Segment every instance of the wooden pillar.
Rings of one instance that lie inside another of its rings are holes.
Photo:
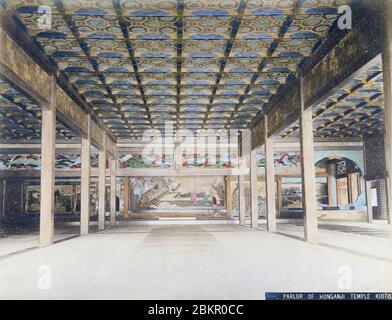
[[[101,150],[100,152],[99,150],[99,167],[98,188],[98,230],[103,230],[105,226],[105,196],[106,174],[106,154],[105,150]]]
[[[124,218],[128,218],[129,216],[129,181],[129,177],[124,177],[124,207],[123,205],[124,211],[123,216]]]
[[[51,100],[49,106],[43,106],[42,110],[41,151],[41,170],[40,215],[40,247],[50,246],[53,242],[54,232],[54,197],[55,175],[55,153],[56,131],[56,81],[53,77],[51,80]]]
[[[329,206],[333,206],[333,197],[332,186],[333,182],[332,175],[329,171],[330,170],[328,166],[327,186],[328,190],[328,204]]]
[[[246,217],[245,182],[245,175],[249,173],[248,163],[248,159],[250,151],[251,140],[251,136],[248,131],[242,131],[241,148],[240,174],[238,178],[238,183],[239,183],[238,187],[239,203],[239,223],[245,225],[246,223]]]
[[[316,206],[316,183],[315,174],[313,132],[313,122],[312,124],[313,112],[311,107],[305,110],[303,94],[303,80],[301,77],[300,82],[300,104],[301,108],[300,121],[300,134],[302,181],[302,197],[304,217],[304,222],[305,240],[310,243],[317,244],[318,242],[318,220]]]
[[[388,223],[392,224],[392,18],[391,20],[392,12],[392,1],[385,1],[384,19],[383,23],[384,27],[383,33],[385,38],[382,55],[383,63],[384,94],[384,110],[385,142],[385,152],[386,166],[387,180],[386,178],[387,186],[388,210],[387,215]]]
[[[368,222],[371,223],[373,222],[373,218],[372,195],[372,189],[371,191],[372,182],[370,181],[365,181],[366,191],[367,212],[368,216]]]
[[[91,118],[92,117],[88,116],[88,120],[87,137],[82,138],[81,145],[81,193],[80,231],[80,235],[87,235],[89,232],[90,204],[90,182],[91,168],[90,164],[91,154],[91,145],[90,126]]]
[[[110,226],[115,226],[116,220],[116,169],[116,159],[112,158],[110,162],[110,213]]]
[[[264,116],[265,134],[265,172],[266,194],[267,222],[267,230],[271,232],[276,232],[276,221],[275,186],[275,175],[274,158],[273,137],[268,137],[268,119],[267,115]]]
[[[245,202],[245,176],[242,174],[241,173],[238,177],[238,191],[239,211],[239,222],[241,225],[245,225],[246,224],[246,220],[245,209],[246,211]]]
[[[256,149],[252,149],[250,153],[250,185],[251,197],[250,201],[251,205],[251,227],[253,228],[257,228],[258,226],[258,199],[257,190],[258,170],[256,156],[257,152]]]
[[[276,213],[278,218],[282,214],[283,204],[282,186],[282,178],[281,176],[277,176],[276,178],[277,190],[277,213]]]
[[[232,200],[231,195],[232,197],[231,182],[231,176],[226,176],[226,213],[227,211],[226,215],[228,219],[231,219],[232,215]]]
[[[0,224],[1,222],[1,221],[4,217],[4,185],[4,180],[0,179]]]

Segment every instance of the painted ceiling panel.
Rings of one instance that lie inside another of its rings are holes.
[[[142,133],[145,128],[152,127],[160,119],[173,119],[177,126],[188,125],[194,128],[212,127],[229,128],[245,128],[254,116],[286,80],[290,75],[295,73],[302,60],[310,55],[315,47],[328,36],[337,19],[337,5],[349,3],[344,0],[116,0],[31,0],[25,1],[12,1],[16,10],[14,16],[22,32],[26,32],[60,72],[64,74],[70,83],[93,108],[119,138],[125,138]],[[44,30],[39,25],[40,15],[37,11],[39,5],[48,5],[52,11],[52,25]],[[373,87],[360,90],[360,99],[372,99]],[[143,119],[133,118],[143,114]]]
[[[292,14],[297,1],[293,0],[249,0],[245,12],[246,15],[277,15]]]
[[[228,72],[237,72],[242,73],[257,72],[260,64],[260,59],[250,58],[229,58],[226,64],[225,71]]]
[[[236,18],[233,16],[227,16],[185,16],[183,19],[183,29],[184,27],[183,38],[186,39],[196,39],[200,40],[217,39],[229,39],[232,29],[233,22]]]
[[[304,0],[303,4],[298,12],[303,13],[310,14],[327,13],[332,14],[336,13],[338,6],[343,5],[350,4],[350,0],[317,0],[319,1],[311,0]]]
[[[50,31],[43,30],[39,23],[42,18],[42,14],[31,12],[33,13],[19,13],[18,16],[23,23],[26,27],[28,32],[30,35],[39,36],[40,34],[53,37],[64,38],[74,38],[71,30],[66,23],[65,25],[62,15],[52,13],[51,18],[51,26]]]
[[[160,57],[164,58],[169,57],[176,57],[176,42],[171,40],[136,40],[132,42],[135,57],[149,57],[151,58],[156,57],[156,58]]]
[[[212,90],[211,86],[205,85],[189,85],[185,86],[181,86],[180,91],[182,96],[183,95],[184,97],[191,96],[209,96],[212,94]]]
[[[89,16],[91,15],[95,15],[99,16],[104,15],[111,15],[115,14],[115,12],[112,1],[108,0],[62,0],[63,8],[67,14],[76,14]]]
[[[113,15],[97,16],[73,15],[70,19],[70,26],[74,27],[77,30],[79,38],[84,39],[84,38],[93,39],[100,39],[105,37],[108,38],[117,39],[122,37],[122,32],[117,20],[117,16]]]
[[[148,72],[163,73],[176,72],[176,59],[174,58],[136,58],[135,60],[138,66],[138,70],[141,72]]]
[[[183,56],[190,58],[201,58],[199,57],[212,58],[223,57],[226,49],[227,44],[227,40],[183,40]]]
[[[185,72],[219,72],[222,63],[222,59],[218,58],[185,58],[183,61],[182,67],[182,71]]]
[[[300,38],[313,37],[317,38],[326,36],[330,27],[337,16],[336,14],[320,14],[308,15],[302,14],[304,15],[297,15],[296,18],[290,26],[285,34],[284,38]]]
[[[125,16],[177,16],[177,0],[167,0],[163,1],[159,0],[120,0],[120,3],[124,17]]]
[[[89,54],[94,57],[98,56],[103,57],[121,57],[128,58],[128,50],[125,43],[121,40],[109,39],[84,39],[82,43],[78,43],[80,47],[84,43],[87,47]]]
[[[189,15],[211,15],[211,16],[215,15],[219,16],[224,15],[231,15],[235,14],[238,10],[240,4],[240,0],[222,0],[224,1],[216,0],[192,0],[184,2],[184,14]]]
[[[287,19],[287,15],[262,15],[258,16],[243,16],[240,26],[238,30],[238,39],[273,39],[278,38],[281,27],[285,23]]]
[[[132,39],[166,39],[164,40],[176,39],[178,30],[177,26],[178,20],[177,16],[130,16],[124,18],[128,28],[129,38]]]

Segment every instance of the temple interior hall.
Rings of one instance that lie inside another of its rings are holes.
[[[392,0],[0,0],[0,298],[139,299],[264,299],[265,292],[298,291],[392,291]],[[42,289],[40,277],[45,270],[51,274],[50,290]]]

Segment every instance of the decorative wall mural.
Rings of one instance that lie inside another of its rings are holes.
[[[121,154],[120,152],[119,159],[119,165],[120,169],[143,168],[169,168],[173,167],[173,161],[172,157],[164,155],[144,155],[140,152],[132,152],[134,153]]]
[[[54,208],[55,208],[54,212],[57,214],[65,213],[70,214],[80,212],[80,181],[68,181],[66,182],[58,182],[55,187]],[[22,210],[27,213],[39,213],[40,209],[40,186],[36,184],[28,184],[23,186],[23,206]],[[91,200],[90,205],[90,211],[91,215],[96,215],[98,207],[97,198],[97,183],[93,182],[90,187]],[[109,198],[108,200],[109,193],[107,192],[107,204],[109,204]],[[108,205],[106,210],[109,210]]]
[[[54,211],[56,213],[70,213],[75,212],[76,199],[75,197],[74,186],[68,185],[62,186],[55,186]],[[35,213],[39,212],[40,208],[40,186],[30,185],[26,187],[25,196],[25,211],[29,213]]]
[[[130,209],[135,212],[152,209],[165,210],[173,210],[190,209],[194,210],[211,209],[223,209],[225,206],[225,186],[224,177],[130,177]]]
[[[237,163],[237,158],[232,154],[233,160],[229,155],[225,155],[222,157],[214,157],[206,155],[198,154],[191,154],[183,153],[182,158],[182,167],[187,168],[191,168],[195,167],[202,168],[214,168],[218,169],[227,168],[234,168]]]
[[[275,167],[294,167],[292,166],[299,167],[300,165],[300,153],[298,152],[277,152],[279,153],[274,153],[274,163]],[[259,167],[265,167],[265,155],[263,154],[258,154],[256,155],[256,159],[258,166]]]
[[[41,170],[41,154],[0,154],[0,169],[11,169],[34,170]],[[76,169],[81,167],[81,159],[80,155],[72,154],[56,154],[55,163],[56,169]],[[98,154],[96,154],[91,156],[91,167],[98,168]]]
[[[80,168],[81,163],[81,159],[80,155],[72,154],[74,155],[56,155],[56,168],[60,169],[62,168],[67,169]],[[98,168],[99,166],[99,155],[97,154],[92,154],[90,160],[90,166],[93,168]]]
[[[302,183],[283,183],[282,186],[282,207],[285,209],[302,209]]]
[[[3,154],[1,155],[0,156],[0,169],[19,169],[36,170],[40,170],[41,166],[40,155],[33,154],[21,155],[9,155]]]
[[[278,213],[283,217],[285,216],[289,217],[291,214],[298,215],[296,214],[302,215],[302,183],[301,178],[283,178],[281,186],[281,197],[279,197],[281,203],[278,204],[278,206],[282,211]],[[326,178],[322,177],[316,177],[316,195],[317,207],[320,209],[328,206],[328,183]]]

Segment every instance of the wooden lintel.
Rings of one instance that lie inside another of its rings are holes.
[[[263,145],[264,145],[265,136],[264,132],[265,130],[263,121],[261,121],[256,127],[255,126],[251,132],[251,138],[252,150]]]
[[[94,122],[92,120],[90,129],[91,139],[91,143],[99,150],[104,150],[105,146],[104,140],[104,133],[102,129]]]
[[[273,108],[267,112],[268,118],[269,119],[267,136],[269,137],[276,134],[299,118],[300,109],[299,104],[299,91],[298,80],[294,78],[292,87],[284,94],[279,97],[280,98]]]
[[[113,141],[110,137],[106,135],[105,140],[105,147],[106,153],[112,157],[112,158],[116,159],[116,154],[117,150],[115,141]]]
[[[15,87],[36,103],[40,104],[42,106],[48,107],[50,103],[50,76],[46,73],[20,48],[3,29],[4,28],[0,27],[0,77]]]
[[[383,39],[377,17],[371,17],[365,16],[352,30],[345,35],[329,53],[304,75],[304,94],[305,108],[308,108],[324,100],[339,88],[354,74],[358,73],[365,66],[374,59],[377,59],[372,63],[376,63],[382,48]]]
[[[56,92],[58,117],[83,138],[87,136],[87,129],[86,131],[88,119],[87,118],[87,114],[81,110],[71,98],[59,87],[57,87]]]

